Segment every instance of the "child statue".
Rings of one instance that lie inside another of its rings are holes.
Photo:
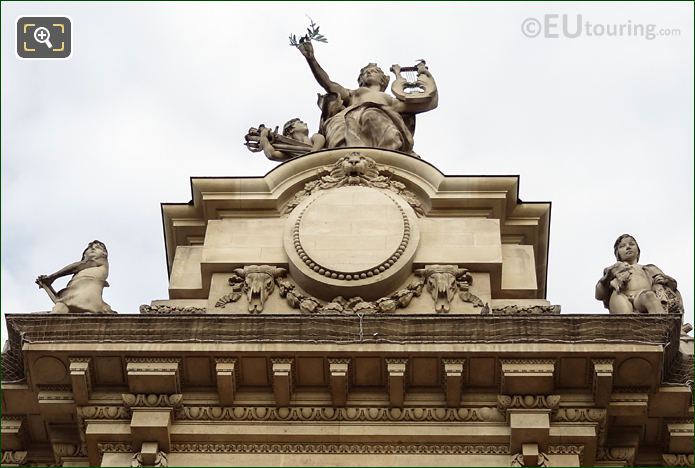
[[[683,313],[683,304],[680,294],[677,290],[677,281],[664,273],[653,264],[643,265],[638,264],[640,253],[639,247],[633,236],[624,233],[616,241],[614,245],[614,252],[618,262],[604,269],[604,273],[596,286],[595,298],[602,301],[611,314],[649,313],[650,314]]]

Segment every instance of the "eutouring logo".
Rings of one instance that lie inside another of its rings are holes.
[[[620,23],[593,22],[589,20],[585,20],[581,14],[574,15],[562,14],[546,14],[538,18],[534,17],[526,18],[521,24],[521,31],[527,38],[534,38],[538,37],[550,39],[574,39],[582,37],[634,37],[652,40],[658,37],[665,37],[680,36],[680,29],[672,28],[659,28],[654,24],[634,23],[630,20]]]

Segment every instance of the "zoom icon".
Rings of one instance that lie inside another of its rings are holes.
[[[65,17],[20,17],[17,21],[17,33],[16,50],[19,57],[25,59],[64,59],[70,57],[72,46],[71,42],[72,32],[70,19]]]

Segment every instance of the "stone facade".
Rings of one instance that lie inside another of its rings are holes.
[[[568,315],[545,299],[550,203],[520,202],[517,176],[445,176],[428,163],[410,154],[375,148],[334,148],[291,159],[263,177],[192,179],[192,203],[162,205],[169,277],[169,297],[142,306],[139,314],[11,314],[6,317],[10,339],[3,353],[2,420],[2,465],[133,466],[403,465],[408,466],[570,466],[693,465],[692,338],[682,334],[680,314]]]

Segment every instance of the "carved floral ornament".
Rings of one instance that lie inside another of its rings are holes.
[[[388,166],[379,165],[371,158],[365,156],[358,152],[350,152],[332,165],[324,167],[318,170],[317,178],[305,184],[303,189],[298,192],[287,204],[284,209],[285,214],[292,212],[299,204],[311,195],[319,191],[350,185],[362,186],[388,190],[400,196],[412,207],[416,214],[420,216],[424,215],[424,210],[421,202],[414,193],[406,189],[404,184],[391,179],[392,173]]]

